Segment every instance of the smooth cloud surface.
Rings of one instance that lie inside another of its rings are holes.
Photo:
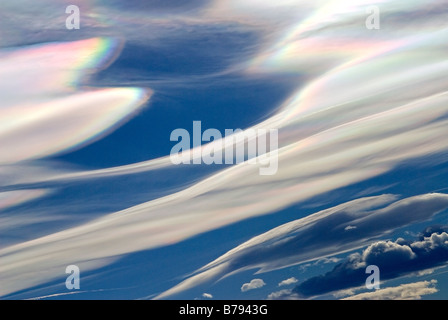
[[[304,79],[282,105],[272,106],[273,114],[253,128],[279,128],[279,172],[272,176],[258,176],[258,166],[242,164],[220,171],[183,190],[106,215],[78,226],[0,249],[1,296],[55,279],[64,266],[75,263],[88,270],[107,264],[121,255],[178,242],[192,236],[252,217],[274,212],[315,196],[388,172],[410,159],[427,157],[447,151],[448,75],[448,29],[443,27],[447,1],[362,1],[355,4],[345,1],[277,1],[275,7],[266,1],[219,1],[201,5],[184,15],[177,13],[173,22],[167,14],[158,19],[152,15],[122,12],[102,2],[97,15],[88,15],[86,32],[94,35],[115,20],[102,18],[123,16],[124,21],[136,21],[122,27],[126,37],[146,36],[157,43],[156,35],[134,32],[150,25],[165,25],[177,31],[183,26],[217,26],[228,32],[229,21],[238,30],[251,30],[260,36],[257,52],[245,61],[237,61],[228,68],[251,76],[269,73],[302,75]],[[30,184],[51,183],[56,189],[68,181],[82,181],[134,174],[164,168],[174,170],[168,156],[118,167],[84,171],[66,169],[61,173],[49,166],[41,168],[31,162],[24,172],[21,161],[37,159],[85,144],[112,130],[135,113],[151,94],[150,90],[138,88],[78,88],[79,81],[118,54],[120,44],[108,38],[94,38],[77,42],[41,45],[1,52],[0,85],[0,147],[8,152],[0,153],[0,186],[16,192]],[[273,230],[234,249],[161,297],[178,292],[236,270],[259,268],[265,271],[359,247],[395,228],[428,219],[446,208],[446,194],[430,194],[393,203],[397,197],[387,195],[357,200],[318,213]],[[383,24],[380,34],[364,28],[365,6],[380,5]],[[14,41],[14,30],[1,28],[6,36],[4,41]],[[305,247],[304,253],[290,254],[299,243]],[[417,14],[428,7],[431,20]],[[317,237],[320,231],[331,227],[328,237]],[[271,243],[281,249],[276,253],[263,245]],[[288,233],[293,237],[281,245],[278,240]],[[61,21],[48,20],[48,30]],[[5,8],[13,12],[19,8],[11,4]],[[54,8],[55,1],[46,1],[48,7]],[[30,193],[24,197],[34,198],[41,195]],[[36,265],[41,271],[39,278],[35,276]],[[84,7],[88,13],[93,4]]]

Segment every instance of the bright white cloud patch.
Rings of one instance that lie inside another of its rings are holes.
[[[212,299],[213,297],[213,295],[209,293],[204,293],[203,292],[202,297],[208,299]]]
[[[435,286],[437,283],[436,279],[429,281],[422,281],[414,283],[408,284],[403,284],[396,287],[392,287],[381,289],[371,292],[362,293],[357,295],[348,297],[341,300],[419,300],[422,296],[427,295],[433,294],[439,291]]]
[[[284,290],[277,291],[272,293],[268,295],[267,299],[270,300],[281,300],[294,299],[295,297],[296,296],[292,295],[292,290],[290,289],[282,289]]]
[[[21,204],[25,202],[33,200],[48,194],[49,192],[48,190],[38,189],[33,190],[18,190],[12,191],[0,192],[0,210],[3,210],[7,208]]]
[[[266,285],[266,283],[261,279],[253,279],[248,283],[244,283],[241,288],[241,291],[244,292],[251,290],[258,289]]]
[[[291,277],[291,278],[286,279],[282,281],[277,285],[279,286],[285,286],[293,284],[298,282],[298,281],[295,277]]]
[[[0,94],[2,98],[0,102],[0,164],[14,163],[20,161],[43,157],[83,144],[111,130],[138,110],[149,97],[151,91],[138,88],[105,88],[76,90],[75,88],[86,75],[106,62],[120,49],[117,43],[110,39],[95,38],[76,42],[43,44],[4,52],[0,50]]]

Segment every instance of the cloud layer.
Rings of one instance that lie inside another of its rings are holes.
[[[447,151],[448,75],[447,49],[448,29],[443,27],[446,1],[360,1],[355,4],[345,1],[276,1],[275,6],[267,1],[229,1],[196,2],[184,12],[159,7],[156,14],[150,14],[133,1],[133,10],[124,10],[115,2],[86,3],[81,9],[85,18],[79,36],[88,40],[36,45],[5,50],[6,45],[34,43],[68,36],[60,31],[65,22],[65,14],[56,15],[60,2],[45,0],[42,5],[26,0],[19,5],[13,1],[2,2],[1,18],[0,107],[0,187],[10,193],[44,184],[51,185],[54,190],[63,189],[66,183],[88,182],[94,179],[112,179],[118,184],[128,183],[123,177],[164,168],[179,177],[168,156],[123,166],[93,170],[56,169],[50,164],[38,165],[35,160],[79,147],[100,138],[137,113],[151,95],[152,89],[139,86],[104,88],[85,87],[85,79],[117,56],[124,44],[114,38],[123,38],[136,42],[150,42],[156,49],[187,36],[191,30],[214,29],[219,34],[251,32],[260,41],[247,51],[226,61],[224,70],[214,70],[202,85],[224,73],[232,73],[241,77],[274,74],[300,77],[294,92],[279,105],[274,105],[266,119],[255,124],[252,128],[279,129],[279,170],[275,176],[258,176],[259,166],[243,163],[215,173],[187,187],[182,183],[179,191],[92,219],[88,222],[0,249],[1,296],[56,279],[66,265],[75,263],[87,270],[98,268],[126,254],[179,242],[192,236],[246,219],[278,211],[315,196],[383,174],[412,159],[430,157]],[[390,195],[354,200],[279,227],[236,248],[200,270],[197,274],[161,296],[172,294],[237,270],[256,268],[266,271],[360,247],[397,228],[430,218],[447,207],[446,194],[428,194],[399,201]],[[365,6],[380,5],[383,23],[381,33],[365,29]],[[34,199],[45,196],[48,191],[30,191],[21,199]],[[28,19],[33,9],[41,12],[41,19]],[[104,37],[103,33],[113,33],[118,24],[121,32],[114,37]],[[33,40],[27,36],[37,34],[32,30],[45,30]],[[162,32],[139,32],[150,27]],[[8,193],[1,197],[13,199],[15,195]],[[8,223],[17,224],[13,215]],[[304,247],[302,252],[294,251],[298,246]],[[432,246],[423,240],[422,246]],[[398,243],[382,245],[394,247]],[[41,271],[36,278],[36,267]],[[7,18],[9,13],[17,20]]]
[[[241,291],[244,292],[251,290],[257,289],[261,288],[267,284],[261,279],[253,279],[248,283],[244,283],[241,288]]]
[[[394,196],[388,195],[358,199],[308,216],[275,228],[250,240],[231,250],[214,261],[197,271],[197,274],[187,279],[175,287],[162,294],[159,298],[177,293],[203,283],[219,279],[234,272],[257,268],[261,272],[265,272],[355,249],[366,245],[378,238],[396,229],[416,222],[428,220],[436,214],[448,208],[448,195],[442,194],[429,194],[396,201]],[[334,290],[347,288],[359,284],[349,282],[356,275],[360,280],[365,281],[365,261],[358,255],[352,255],[349,260],[339,264],[332,278],[335,282]],[[311,279],[300,284],[297,290],[302,294],[315,295],[328,292],[326,285],[331,286],[331,281],[326,278]],[[398,250],[388,250],[401,258],[406,257],[406,253],[411,250],[398,244],[385,243],[386,248],[396,246]],[[370,264],[379,263],[378,259],[371,259],[376,248],[375,243],[368,252],[373,251],[368,255]],[[422,261],[432,265],[427,256],[422,257]],[[345,273],[351,270],[355,271],[349,279]],[[351,283],[343,288],[338,281]],[[347,225],[356,226],[356,229],[346,230]],[[396,272],[395,265],[391,265],[390,273]],[[384,242],[378,242],[378,249]],[[325,289],[319,289],[320,282]],[[380,268],[388,270],[385,265]],[[434,251],[435,257],[438,252]]]

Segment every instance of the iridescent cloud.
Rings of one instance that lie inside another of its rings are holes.
[[[78,88],[87,75],[101,67],[112,59],[120,49],[119,43],[111,39],[96,38],[74,42],[38,45],[29,48],[1,51],[0,74],[0,90],[2,98],[0,105],[0,147],[3,151],[0,155],[0,165],[31,159],[40,158],[84,144],[115,128],[135,113],[149,97],[151,92],[140,88]]]
[[[261,40],[258,54],[241,64],[247,74],[271,73],[303,75],[305,80],[283,104],[273,107],[276,113],[253,128],[279,128],[279,170],[275,176],[258,176],[259,168],[255,165],[240,164],[221,171],[181,191],[104,216],[80,226],[5,248],[0,251],[4,284],[0,289],[2,295],[54,279],[63,266],[75,262],[87,270],[99,267],[124,254],[179,242],[189,237],[252,217],[274,212],[315,196],[382,174],[411,159],[434,155],[448,150],[446,135],[448,124],[448,63],[446,58],[448,29],[441,27],[436,17],[432,23],[417,18],[411,26],[406,24],[406,18],[419,12],[428,3],[421,1],[363,1],[353,5],[344,1],[321,1],[311,4],[300,1],[278,1],[278,15],[272,15],[268,1],[217,1],[188,17],[190,23],[203,25],[228,22],[238,23],[238,28],[259,31]],[[1,109],[2,119],[11,118],[0,128],[0,142],[12,151],[0,157],[0,162],[8,163],[45,156],[82,144],[109,130],[136,111],[148,95],[143,89],[133,88],[76,90],[70,85],[77,76],[77,56],[73,51],[92,53],[86,47],[102,48],[101,40],[96,39],[74,44],[59,44],[55,65],[42,48],[26,49],[21,53],[8,53],[11,59],[21,55],[29,58],[42,57],[48,79],[38,82],[37,90],[29,89],[32,99],[28,104],[15,94],[6,95],[12,107]],[[50,168],[43,174],[9,180],[2,185],[13,188],[15,183],[52,182],[56,184],[71,180],[82,180],[132,174],[168,167],[175,170],[167,156],[125,166],[89,171],[52,172]],[[372,4],[380,6],[383,13],[383,28],[380,33],[364,28],[365,7]],[[194,286],[213,274],[204,273],[190,279],[165,295]],[[12,84],[4,83],[7,92],[27,88],[28,78]],[[35,278],[32,261],[42,270],[40,279]],[[295,20],[291,19],[290,7],[300,9]],[[40,144],[38,148],[30,147],[29,141],[35,137]],[[222,275],[228,270],[219,264],[214,271]],[[13,79],[14,71],[4,64],[0,69],[9,70],[9,77]],[[408,215],[408,222],[415,221],[416,216]],[[391,19],[401,13],[402,20]],[[333,248],[333,253],[343,249],[339,246]],[[29,71],[30,76],[43,76]],[[88,55],[87,61],[97,60]],[[64,67],[62,71],[52,65]],[[229,32],[226,24],[222,30]]]

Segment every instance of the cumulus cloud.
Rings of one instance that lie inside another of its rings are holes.
[[[298,282],[298,281],[295,277],[291,277],[291,278],[286,279],[282,281],[277,285],[279,286],[285,286],[293,284]]]
[[[213,297],[213,295],[209,293],[204,293],[203,292],[202,297],[208,299],[212,299]]]
[[[261,279],[253,279],[248,283],[244,283],[241,288],[241,291],[244,292],[251,290],[258,289],[266,285],[266,283]]]
[[[340,258],[332,257],[327,258],[327,257],[322,258],[324,259],[317,260],[319,261],[323,261],[324,264],[336,263],[340,261],[341,260]]]
[[[379,241],[374,243],[369,246],[361,253],[354,253],[341,263],[337,265],[330,271],[325,274],[310,278],[294,288],[294,292],[305,297],[314,296],[359,286],[365,282],[366,276],[365,270],[368,265],[375,265],[379,267],[381,279],[386,280],[421,271],[426,271],[422,274],[427,274],[428,269],[442,265],[448,261],[448,234],[443,231],[440,233],[433,233],[429,236],[412,242],[400,238],[395,241]]]
[[[363,293],[342,299],[343,300],[419,300],[424,295],[434,294],[439,291],[435,286],[438,282],[435,280],[431,280],[429,281],[423,281],[407,284],[403,284],[399,286],[395,287],[390,287],[377,290],[370,292]]]

